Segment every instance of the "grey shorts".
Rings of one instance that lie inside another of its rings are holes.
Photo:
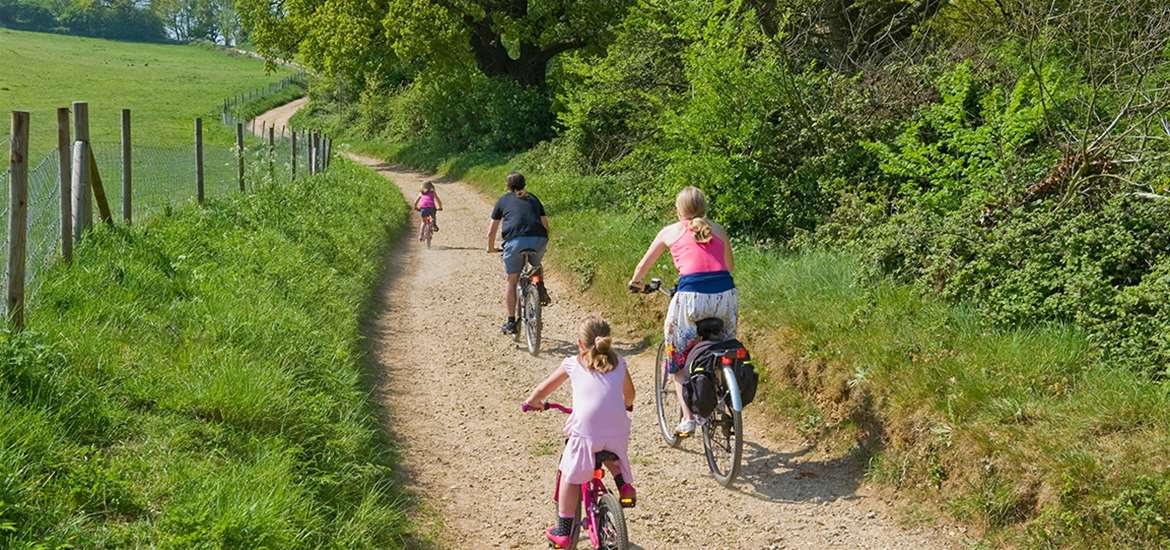
[[[531,249],[535,252],[530,255],[530,261],[534,266],[539,267],[549,240],[545,237],[536,237],[523,236],[514,238],[503,243],[503,261],[506,274],[518,274],[523,270],[524,259],[520,252],[526,249]]]

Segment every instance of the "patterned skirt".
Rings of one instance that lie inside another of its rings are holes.
[[[668,372],[675,373],[685,365],[686,354],[698,336],[697,321],[708,318],[718,318],[724,321],[723,339],[735,338],[736,333],[738,302],[738,290],[733,288],[723,292],[711,294],[692,292],[678,292],[672,298],[664,325],[664,339],[666,343],[666,351],[671,363]]]

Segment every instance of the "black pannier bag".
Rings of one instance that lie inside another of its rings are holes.
[[[736,338],[722,342],[706,341],[699,342],[689,353],[687,359],[687,366],[693,388],[688,391],[687,396],[693,411],[706,417],[714,408],[716,400],[714,388],[715,371],[722,368],[718,357],[726,351],[743,349],[742,353],[733,353],[734,360],[731,366],[739,385],[742,403],[745,407],[754,400],[758,387],[758,377],[746,348]]]
[[[716,385],[716,369],[721,367],[717,364],[717,359],[712,350],[720,342],[708,341],[699,341],[687,354],[686,366],[689,379],[685,393],[689,407],[694,414],[705,417],[710,415],[714,410],[717,404]]]

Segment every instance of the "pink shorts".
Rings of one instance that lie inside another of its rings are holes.
[[[587,438],[576,435],[570,435],[565,445],[560,464],[559,469],[564,479],[573,484],[582,484],[592,479],[595,463],[595,453],[602,451],[610,451],[619,457],[620,470],[627,483],[633,483],[633,477],[628,458],[628,436],[611,438]]]

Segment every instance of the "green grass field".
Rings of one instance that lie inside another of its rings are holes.
[[[3,141],[9,134],[9,111],[22,110],[31,112],[32,158],[38,158],[56,146],[56,108],[70,105],[74,101],[89,102],[91,133],[93,141],[113,142],[119,139],[120,109],[132,109],[134,142],[164,146],[193,143],[193,118],[217,113],[225,98],[257,89],[291,74],[288,69],[266,74],[264,62],[253,58],[233,55],[205,47],[135,43],[0,29],[0,54],[5,58],[5,68],[0,71],[0,110],[2,117]],[[204,123],[210,139],[226,143],[231,134],[219,130],[219,119],[212,117]]]

